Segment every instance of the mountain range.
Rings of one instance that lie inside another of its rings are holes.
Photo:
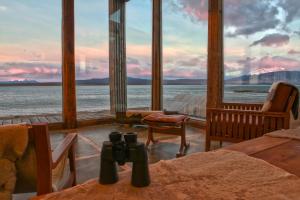
[[[225,80],[225,84],[241,85],[262,84],[271,84],[277,81],[287,81],[296,84],[300,84],[300,71],[275,71],[277,72],[272,72],[255,75],[245,75],[238,77]],[[25,80],[23,81],[16,81],[0,82],[0,86],[50,86],[61,85],[61,82],[39,82],[35,80]],[[205,79],[168,79],[164,81],[164,85],[205,85],[208,81]],[[103,78],[101,79],[94,79],[78,80],[75,82],[79,85],[109,85],[109,78]],[[152,80],[147,79],[128,77],[127,82],[128,85],[150,85]]]

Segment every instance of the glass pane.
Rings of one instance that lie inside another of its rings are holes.
[[[169,1],[163,1],[163,49],[164,97],[164,108],[168,110],[175,111],[197,117],[205,118],[206,98],[207,60],[207,38],[208,30],[207,26],[208,16],[208,1],[206,0],[193,1],[179,0],[171,0]]]
[[[224,0],[224,58],[225,78],[224,101],[231,102],[263,102],[270,86],[273,82],[281,80],[289,82],[293,84],[299,85],[300,71],[300,61],[299,57],[300,53],[300,39],[299,35],[300,19],[300,15],[298,9],[300,5],[300,1],[284,0]]]
[[[127,65],[127,75],[128,79],[127,94],[127,100],[128,108],[139,108],[148,109],[151,105],[151,58],[152,36],[152,1],[131,0],[126,5],[126,43]]]
[[[75,47],[76,62],[77,98],[77,112],[106,112],[110,110],[109,78],[109,49],[108,10],[108,0],[94,0],[90,1],[78,0],[75,3],[75,12],[76,48]]]
[[[0,116],[17,115],[32,115],[54,113],[61,113],[62,109],[61,68],[61,0],[44,1],[36,0],[29,0],[25,1],[21,0],[1,0],[0,7],[0,108]]]

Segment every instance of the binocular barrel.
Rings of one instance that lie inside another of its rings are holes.
[[[120,165],[124,164],[127,162],[133,162],[131,182],[132,185],[138,187],[144,187],[150,185],[150,179],[148,165],[148,156],[145,147],[144,143],[139,143],[137,140],[137,133],[127,133],[123,135],[118,132],[112,132],[109,136],[109,141],[105,141],[103,144],[101,154],[101,164],[99,182],[102,184],[112,184],[118,181],[117,169],[116,165],[117,163]],[[122,137],[122,136],[124,136],[124,141]]]

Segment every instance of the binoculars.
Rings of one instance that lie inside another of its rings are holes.
[[[137,142],[137,135],[134,133],[127,133],[123,135],[119,132],[112,132],[109,136],[109,141],[104,141],[103,144],[101,154],[101,164],[99,180],[100,184],[112,184],[118,182],[117,165],[123,165],[127,162],[132,162],[133,164],[132,169],[131,184],[136,187],[144,187],[150,185],[150,180],[148,164],[148,157],[146,149],[144,143]]]

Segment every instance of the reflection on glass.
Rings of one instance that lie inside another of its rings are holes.
[[[83,112],[106,111],[110,109],[109,78],[109,47],[108,6],[108,1],[96,0],[87,1],[83,0],[77,0],[75,3],[75,21],[76,39],[75,43],[76,69],[77,91],[77,112]]]
[[[197,117],[205,118],[206,98],[207,61],[207,39],[208,1],[206,0],[195,1],[175,0],[168,1],[163,1],[163,49],[164,97],[164,109],[175,111]]]
[[[127,98],[128,108],[139,108],[148,109],[151,105],[151,57],[152,35],[152,1],[130,0],[126,5],[126,38],[127,70],[128,83],[127,90]]]
[[[61,79],[61,0],[44,1],[36,0],[25,1],[21,0],[1,0],[0,11],[0,112],[0,116],[17,115],[33,115],[49,113],[61,113],[62,107],[62,90],[60,85]],[[5,84],[10,86],[3,87]]]
[[[264,102],[268,89],[273,82],[281,80],[289,82],[298,85],[300,84],[300,61],[299,57],[300,53],[300,42],[299,38],[300,16],[294,12],[293,7],[300,7],[300,1],[280,0],[224,0],[224,60],[225,76],[224,101],[231,102]]]

